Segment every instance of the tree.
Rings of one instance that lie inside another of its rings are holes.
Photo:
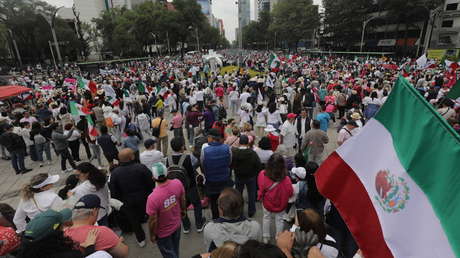
[[[270,25],[270,31],[277,34],[277,38],[283,39],[287,44],[289,48],[296,48],[301,40],[312,38],[307,35],[313,35],[315,29],[317,29],[319,25],[319,21],[318,6],[314,5],[312,0],[292,0],[288,1],[282,1],[275,5],[272,14],[273,21]]]
[[[16,41],[24,63],[33,63],[51,59],[51,54],[48,41],[52,41],[52,38],[50,26],[40,13],[47,15],[53,14],[56,9],[44,2],[38,1],[14,0],[2,0],[0,3],[0,20],[7,29],[11,30]],[[61,47],[62,56],[73,60],[77,59],[83,42],[79,42],[74,29],[73,22],[71,26],[65,21],[56,17],[55,29],[58,40]]]
[[[248,25],[243,28],[243,46],[247,48],[251,48],[262,49],[267,48],[273,40],[273,33],[268,29],[272,21],[271,17],[270,12],[266,11],[262,11],[259,15],[259,20],[250,22]]]

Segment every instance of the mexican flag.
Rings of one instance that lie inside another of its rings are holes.
[[[280,60],[276,54],[275,53],[271,53],[269,58],[269,62],[268,60],[271,69],[276,68],[278,68],[280,65]]]
[[[85,116],[91,113],[91,111],[87,108],[73,101],[72,100],[69,104],[71,113],[73,116],[77,116],[77,117],[81,116]]]
[[[377,257],[381,258],[392,257],[460,257],[460,207],[457,202],[460,198],[460,179],[459,175],[460,137],[406,79],[399,77],[393,90],[385,104],[374,118],[370,119],[358,135],[351,138],[330,155],[315,174],[316,181],[319,191],[333,202],[348,226],[363,253],[364,257]]]
[[[448,98],[455,100],[459,98],[460,98],[460,81],[457,81],[455,85],[453,86],[452,86],[447,95]]]
[[[97,90],[97,86],[95,82],[91,80],[87,80],[82,77],[78,77],[77,83],[78,87],[85,90],[89,90],[92,94],[96,94]]]
[[[88,131],[89,135],[94,136],[94,137],[98,136],[98,132],[96,128],[93,120],[92,119],[91,115],[86,115],[86,118],[88,126]]]

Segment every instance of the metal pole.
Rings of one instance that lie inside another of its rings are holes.
[[[53,61],[56,69],[58,68],[57,65],[53,50],[51,41],[48,41],[50,49],[50,51],[52,55]]]
[[[17,59],[18,59],[19,65],[21,68],[22,66],[22,61],[20,53],[18,48],[17,43],[13,35],[13,33],[11,29],[8,29],[9,32],[12,40],[13,46],[15,50]]]
[[[168,52],[170,56],[171,54],[170,44],[169,37],[169,32],[168,31],[166,32],[167,38]]]
[[[360,45],[360,53],[362,53],[363,49],[364,38],[365,30],[367,24],[367,20],[363,22],[362,31],[362,33]]]
[[[419,37],[416,53],[416,57],[419,57],[419,53],[422,42],[422,38],[426,25],[425,27],[425,23],[424,23],[421,30]]]
[[[55,31],[54,26],[53,24],[51,27],[53,39],[54,41],[56,51],[59,63],[61,64],[62,62],[62,58],[59,47]]]
[[[201,52],[199,38],[198,32],[198,28],[195,28],[196,37],[197,45],[197,51]]]

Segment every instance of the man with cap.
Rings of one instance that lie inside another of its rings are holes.
[[[96,239],[97,231],[92,231],[88,236],[80,245],[81,250],[75,249],[76,244],[65,237],[62,229],[64,223],[70,221],[73,212],[69,209],[65,209],[59,212],[51,209],[48,210],[43,212],[38,215],[28,223],[22,239],[22,244],[16,257],[21,258],[26,258],[30,257],[39,258],[59,258],[63,257],[82,258],[87,256],[94,252],[94,246]]]
[[[320,129],[325,132],[327,133],[327,132],[329,125],[329,121],[331,118],[329,114],[329,113],[326,112],[326,107],[325,105],[321,105],[321,111],[316,117],[317,120],[320,121]]]
[[[157,140],[153,139],[148,139],[144,141],[144,145],[146,149],[140,155],[140,163],[145,165],[149,170],[152,170],[152,167],[155,163],[162,162],[164,158],[163,153],[157,150],[155,145]]]
[[[236,189],[242,194],[245,186],[246,186],[248,195],[248,216],[253,217],[256,211],[256,206],[255,206],[257,191],[257,183],[256,179],[259,173],[262,169],[262,165],[259,158],[257,154],[254,150],[249,147],[249,139],[247,135],[241,135],[239,138],[239,147],[232,147],[232,167],[234,171],[235,175],[236,185]]]
[[[154,183],[151,171],[144,165],[136,162],[134,152],[129,147],[120,151],[119,156],[120,166],[116,168],[112,171],[111,177],[109,185],[112,197],[124,203],[121,209],[121,211],[126,213],[130,225],[135,234],[139,246],[145,246],[145,233],[141,225],[141,223],[145,221],[145,207],[148,195],[149,195],[154,187]]]
[[[356,122],[352,120],[350,120],[341,128],[338,134],[337,143],[340,146],[347,140],[358,133],[358,126]]]
[[[297,137],[296,139],[297,131],[295,126],[295,122],[296,114],[292,113],[287,114],[287,119],[280,128],[280,144],[282,144],[286,147],[287,153],[287,155],[291,157],[295,155],[295,150],[294,150],[297,144]]]
[[[176,179],[169,180],[167,177],[168,172],[164,164],[160,163],[156,163],[152,170],[154,179],[157,185],[153,191],[148,197],[146,207],[146,211],[149,216],[148,226],[152,243],[156,243],[163,257],[168,258],[179,258],[179,246],[181,230],[181,218],[185,216],[186,210],[186,205],[185,190],[180,180]]]
[[[103,209],[100,198],[94,194],[89,194],[84,196],[76,203],[72,212],[72,221],[73,223],[71,227],[65,229],[65,235],[72,239],[75,242],[80,244],[85,242],[85,240],[92,230],[97,230],[97,237],[95,243],[95,251],[106,251],[114,257],[128,257],[128,246],[122,242],[123,240],[116,235],[110,228],[103,226],[95,226],[98,217],[99,209]]]
[[[206,191],[211,203],[212,219],[218,219],[218,211],[217,200],[221,191],[225,188],[233,186],[233,182],[231,179],[231,174],[230,167],[232,159],[232,153],[230,147],[227,145],[222,143],[223,137],[220,131],[215,128],[209,129],[208,138],[208,144],[203,146],[200,157],[201,161],[201,168],[204,175],[205,175],[206,181],[205,185]]]
[[[311,120],[308,116],[308,112],[306,108],[303,108],[300,113],[300,116],[297,117],[295,122],[295,126],[297,130],[298,145],[300,148],[302,141],[302,140],[306,133],[311,129],[310,124],[311,124]]]

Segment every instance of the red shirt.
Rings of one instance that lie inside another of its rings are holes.
[[[287,176],[275,186],[271,188],[275,182],[265,175],[265,169],[258,174],[258,184],[259,188],[258,193],[258,199],[261,200],[264,208],[271,212],[281,212],[286,209],[289,199],[293,194],[293,190],[292,183],[289,177]]]
[[[95,245],[95,251],[102,251],[107,250],[116,246],[117,246],[121,239],[109,228],[104,226],[86,225],[81,225],[83,226],[72,227],[65,229],[64,233],[74,241],[80,244],[85,242],[87,236],[90,230],[97,228],[98,232]]]
[[[266,136],[269,138],[271,145],[271,147],[272,151],[276,151],[277,148],[279,144],[279,136],[274,135],[271,133],[270,133]]]
[[[215,93],[217,97],[223,97],[224,93],[224,89],[222,87],[218,87],[215,89]]]

